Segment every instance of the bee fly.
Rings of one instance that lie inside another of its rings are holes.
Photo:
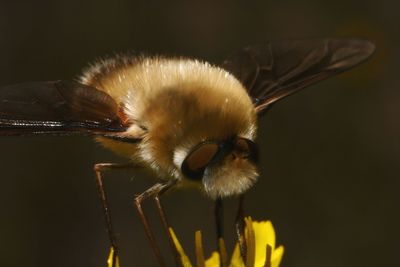
[[[130,56],[118,56],[96,62],[84,72],[79,81],[59,81],[29,82],[0,88],[0,135],[37,135],[41,134],[62,135],[81,134],[91,136],[107,148],[129,159],[130,164],[98,164],[94,167],[111,245],[117,252],[117,244],[114,236],[101,174],[104,170],[136,166],[141,166],[152,170],[160,179],[158,183],[135,198],[135,203],[160,265],[164,265],[161,256],[141,207],[141,202],[148,197],[156,199],[165,227],[167,222],[159,200],[160,195],[174,186],[194,182],[206,195],[220,203],[220,199],[229,196],[242,194],[254,185],[259,174],[256,167],[257,155],[256,135],[258,118],[277,101],[319,81],[354,67],[369,57],[374,52],[374,45],[368,41],[356,39],[310,39],[306,40],[278,41],[246,47],[228,57],[219,67],[202,61],[185,58]]]

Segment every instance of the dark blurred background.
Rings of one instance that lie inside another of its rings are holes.
[[[249,192],[246,203],[247,213],[258,219],[271,219],[277,232],[277,241],[286,248],[282,267],[343,266],[399,266],[400,219],[399,214],[400,164],[400,93],[399,84],[400,54],[399,5],[395,0],[279,1],[226,2],[220,1],[146,3],[127,1],[1,1],[0,8],[0,85],[37,80],[71,79],[76,77],[87,64],[96,58],[116,52],[135,51],[197,57],[219,64],[227,54],[245,45],[264,42],[271,39],[315,37],[353,36],[367,38],[376,44],[377,52],[369,62],[349,72],[314,86],[277,104],[261,121],[259,136],[262,156],[260,166],[262,174],[256,187]],[[95,186],[92,164],[99,162],[125,162],[86,137],[1,137],[0,142],[1,185],[0,190],[0,266],[106,266],[108,240]],[[154,180],[139,172],[122,171],[105,175],[114,223],[121,245],[121,266],[157,266],[132,204],[133,196],[153,184]],[[170,221],[185,247],[192,255],[194,230],[203,230],[208,253],[214,248],[213,203],[196,191],[178,191],[165,197],[164,202]],[[166,240],[152,202],[144,204],[167,258],[172,263]],[[229,198],[226,202],[226,229],[230,249],[232,245],[234,211],[237,201]]]

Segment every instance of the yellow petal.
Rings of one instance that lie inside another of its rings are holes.
[[[111,247],[110,250],[109,256],[107,261],[108,267],[117,267],[121,266],[119,264],[119,259],[117,255],[115,258],[115,264],[113,264],[114,262],[114,252],[115,252],[113,247]]]
[[[263,221],[259,222],[253,221],[252,226],[255,236],[256,247],[255,262],[254,267],[260,267],[264,266],[265,261],[266,257],[266,248],[267,244],[271,246],[272,250],[271,261],[271,267],[279,267],[283,255],[284,249],[282,245],[275,250],[275,232],[271,222],[269,221]],[[232,255],[230,267],[246,267],[242,260],[240,253],[239,245],[236,244],[234,251]],[[247,228],[246,233],[247,235]]]
[[[222,239],[224,238],[220,238],[218,241],[219,248],[219,252],[220,260],[222,264],[222,266],[228,266],[228,257],[224,240]]]
[[[283,256],[284,251],[284,247],[280,246],[275,249],[275,243],[276,241],[275,232],[271,222],[269,221],[253,222],[249,216],[246,220],[246,226],[245,233],[246,245],[250,245],[249,241],[253,240],[255,247],[255,255],[253,253],[253,257],[255,256],[255,260],[254,267],[263,267],[265,263],[267,250],[267,244],[271,249],[271,267],[279,267],[281,261]],[[247,267],[243,261],[240,253],[239,244],[236,244],[232,255],[231,260],[230,267]],[[206,261],[206,267],[219,267],[220,261],[220,256],[218,252],[213,252],[211,257]]]
[[[260,267],[264,266],[264,265],[266,258],[266,251],[267,243],[272,249],[272,254],[271,261],[274,254],[275,246],[275,232],[271,222],[269,221],[262,221],[260,222],[253,222],[253,224],[252,225],[255,233],[256,245],[256,257],[255,266],[257,267],[261,266]]]
[[[273,251],[275,247],[275,232],[271,222],[269,221],[263,221],[257,222],[259,221],[253,221],[253,228],[256,233],[256,238],[257,246],[262,244],[264,245],[264,247],[268,244],[272,247]]]
[[[283,246],[279,246],[278,248],[273,251],[271,261],[272,264],[270,265],[273,267],[279,267],[281,261],[284,253],[284,248]]]
[[[174,244],[180,256],[181,262],[183,267],[192,267],[192,265],[188,257],[184,251],[174,232],[172,228],[169,228],[170,233]]]
[[[246,245],[246,264],[245,264],[247,267],[252,266],[256,266],[256,246],[256,242],[255,238],[256,234],[254,231],[253,223],[251,217],[246,217],[248,218],[245,218],[246,227],[245,231]]]
[[[207,259],[205,263],[206,267],[220,267],[220,260],[219,253],[215,251],[214,251],[209,259]]]
[[[202,238],[201,231],[196,231],[195,234],[195,249],[196,253],[197,267],[206,267],[205,264],[204,252],[202,242]]]
[[[236,244],[234,251],[232,255],[230,267],[245,267],[245,266],[242,259],[240,252],[239,246],[240,245]]]
[[[215,251],[214,251],[211,256],[205,263],[205,267],[220,267],[220,259],[221,261],[220,253]],[[222,238],[218,241],[220,242],[219,246],[221,247],[223,258],[225,257],[226,265],[228,264],[227,261],[227,256],[225,244],[223,239]]]

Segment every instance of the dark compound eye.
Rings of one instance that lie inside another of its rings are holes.
[[[184,175],[192,179],[198,179],[203,176],[204,170],[219,150],[219,144],[216,142],[208,142],[200,144],[191,151],[182,164],[181,169]]]
[[[242,138],[237,138],[239,139],[236,139],[234,147],[236,151],[240,153],[243,157],[247,157],[249,156],[251,152],[250,150],[250,146],[247,140],[246,140]]]
[[[187,156],[183,162],[181,168],[182,173],[189,179],[198,180],[202,178],[205,170],[210,164],[214,162],[218,162],[222,159],[227,155],[233,151],[241,157],[246,158],[256,163],[258,157],[257,148],[254,142],[248,139],[239,137],[237,138],[232,138],[228,140],[223,142],[213,141],[205,141],[197,145]]]
[[[234,149],[240,156],[244,158],[248,158],[253,161],[256,162],[258,158],[258,152],[256,144],[252,141],[248,139],[240,137],[236,139],[234,143]]]

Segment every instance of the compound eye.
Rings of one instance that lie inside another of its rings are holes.
[[[252,161],[256,161],[258,157],[258,153],[257,151],[256,144],[252,141],[248,139],[240,137],[235,140],[234,147],[235,152],[239,154],[242,158],[248,158],[252,160]]]
[[[250,155],[251,151],[250,145],[248,141],[250,141],[243,138],[238,138],[235,143],[235,151],[236,151],[242,155],[244,157],[248,157]]]
[[[195,147],[189,154],[185,159],[182,164],[181,169],[184,175],[192,179],[198,179],[202,177],[205,169],[210,162],[219,150],[219,143],[208,142],[206,143],[202,143]]]

